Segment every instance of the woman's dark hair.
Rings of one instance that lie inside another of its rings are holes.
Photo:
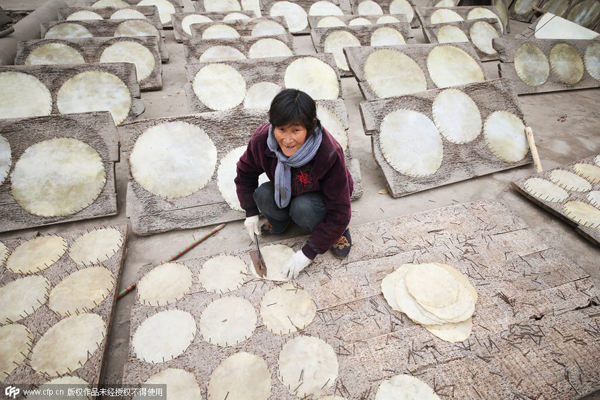
[[[284,89],[275,96],[271,103],[269,113],[269,121],[273,127],[280,127],[295,123],[300,123],[306,128],[308,136],[313,133],[316,125],[315,121],[316,115],[316,103],[309,95],[302,91],[295,89]]]

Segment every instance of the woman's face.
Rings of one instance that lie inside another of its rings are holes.
[[[307,136],[307,130],[301,123],[293,123],[292,124],[285,126],[274,127],[274,135],[284,155],[290,158],[304,143]]]

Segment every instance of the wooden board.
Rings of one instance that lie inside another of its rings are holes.
[[[74,24],[79,25],[86,29],[91,33],[92,37],[114,37],[117,29],[122,24],[129,24],[131,20],[104,20],[100,21],[96,20],[87,20],[85,21],[55,21],[41,24],[41,38],[45,38],[47,31],[55,26],[65,24]],[[150,21],[145,21],[147,22],[158,30],[159,37],[158,38],[160,55],[163,62],[169,61],[169,54],[162,36],[163,36],[162,29],[162,25],[155,25]],[[66,40],[70,38],[62,38]]]
[[[200,39],[194,38],[184,41],[184,53],[187,64],[198,64],[201,56],[208,50],[216,46],[225,46],[233,48],[242,53],[246,58],[250,58],[249,49],[256,43],[265,39],[274,39],[284,44],[296,55],[292,35],[289,34],[285,35],[279,35],[255,37],[241,37],[237,39]]]
[[[555,1],[546,0],[542,0],[539,6],[539,8],[545,12],[551,12],[558,16],[569,20],[574,21],[577,15],[577,10],[572,13],[574,7],[586,0],[563,0],[561,3],[566,7],[562,8],[565,12],[557,12],[560,10],[554,8]],[[600,24],[600,15],[596,15],[596,18],[589,20],[587,24],[583,24],[579,23],[578,24],[585,27],[589,29],[594,29],[599,22]],[[582,11],[588,14],[590,10],[589,7],[586,11],[585,7]]]
[[[312,0],[296,0],[292,3],[299,6],[303,9],[307,19],[307,24],[305,28],[296,32],[290,31],[292,34],[297,35],[308,34],[310,30],[310,26],[308,24],[308,18],[311,16],[310,11],[311,6],[318,1]],[[261,6],[261,11],[263,16],[271,16],[270,11],[273,6],[282,0],[260,0]],[[342,11],[344,15],[348,15],[352,13],[351,12],[346,3],[342,1],[338,0],[325,0],[335,5]]]
[[[181,0],[167,0],[168,2],[172,4],[175,9],[175,14],[180,13],[183,11],[183,7],[182,2],[179,1]],[[142,1],[140,0],[122,0],[124,1],[132,6],[136,6]],[[85,0],[86,7],[87,6],[91,6],[93,7],[95,3],[96,3],[100,0]],[[169,29],[173,26],[171,26],[171,21],[162,21],[162,25],[166,28]]]
[[[596,32],[590,29],[585,28],[563,18],[546,12],[542,17],[536,19],[522,32],[516,35],[515,38],[520,40],[533,38],[534,39],[578,39],[583,40],[594,39],[600,36],[598,33],[598,28],[596,28]],[[570,27],[565,33],[565,25]],[[557,29],[558,25],[562,28]],[[561,31],[563,32],[562,34],[558,33]]]
[[[88,312],[101,316],[106,326],[103,336],[103,340],[98,344],[98,349],[92,354],[88,354],[88,360],[79,368],[74,370],[72,376],[80,377],[93,386],[98,386],[101,381],[102,368],[108,336],[111,326],[113,313],[116,303],[121,274],[126,251],[127,225],[98,227],[96,229],[110,228],[118,230],[121,234],[123,243],[116,253],[95,266],[101,266],[110,270],[114,278],[114,285],[105,299]],[[70,248],[77,239],[90,231],[70,231],[53,236],[60,236],[67,242],[68,248],[62,257],[48,268],[34,274],[34,276],[44,276],[51,284],[49,292],[67,276],[86,267],[76,265],[69,255]],[[26,326],[34,336],[33,348],[49,328],[64,319],[50,309],[47,301],[34,312],[15,322]],[[7,376],[0,377],[0,383],[4,385],[25,385],[37,387],[42,384],[48,382],[49,378],[37,372],[31,367],[31,351],[24,362]],[[19,245],[39,237],[34,233],[29,235],[5,239],[1,241],[9,250],[9,254]],[[8,270],[5,265],[0,265],[0,287],[4,286],[14,280],[27,276],[33,276],[14,273]],[[70,339],[75,343],[79,338],[74,337]]]
[[[260,0],[253,0],[249,3],[247,0],[241,1],[243,0],[235,0],[239,7],[235,7],[235,10],[228,10],[238,12],[250,11],[254,11],[257,17],[261,17],[260,8]],[[204,0],[193,0],[194,9],[199,12],[205,13],[207,12],[204,4]],[[253,7],[249,7],[250,4]]]
[[[594,165],[600,168],[600,155],[584,159],[550,170],[535,174],[525,178],[512,182],[512,186],[527,198],[536,204],[577,228],[577,232],[584,236],[593,243],[600,246],[600,228],[587,227],[570,218],[565,213],[564,207],[567,202],[574,201],[580,201],[594,206],[588,197],[589,192],[600,191],[600,183],[591,182],[591,190],[587,191],[582,191],[566,190],[568,197],[559,201],[551,201],[553,199],[543,198],[527,189],[526,183],[529,179],[538,178],[547,181],[551,181],[550,178],[552,172],[557,170],[570,172],[575,174],[574,165],[582,163],[587,164]],[[594,207],[598,208],[598,204]]]
[[[530,39],[517,41],[506,38],[500,38],[493,41],[494,48],[498,51],[501,63],[498,66],[500,76],[509,78],[514,82],[516,91],[519,95],[524,94],[529,94],[600,87],[600,81],[590,75],[583,61],[586,48],[591,43],[599,43],[600,39],[593,40],[568,40]],[[536,46],[544,54],[549,67],[549,75],[546,81],[542,84],[538,86],[531,86],[524,82],[520,77],[515,68],[514,61],[515,54],[521,46],[527,43]],[[573,47],[577,52],[584,66],[582,77],[576,84],[567,84],[561,81],[556,75],[550,62],[550,53],[555,46],[564,43]]]
[[[80,73],[90,71],[97,71],[109,73],[119,78],[127,87],[131,95],[131,107],[124,123],[132,120],[143,112],[145,108],[141,98],[140,88],[136,78],[135,65],[128,63],[104,63],[102,64],[54,65],[28,66],[23,65],[13,66],[0,66],[0,72],[19,72],[28,74],[33,76],[46,86],[52,95],[52,114],[60,114],[56,101],[57,93],[66,81]]]
[[[382,28],[390,28],[401,34],[407,44],[416,44],[413,33],[408,23],[392,23],[383,25],[370,25],[354,26],[338,27],[316,28],[311,29],[311,36],[314,47],[318,53],[325,53],[325,43],[328,37],[335,32],[345,31],[351,34],[359,41],[361,46],[371,46],[371,40],[373,33]],[[337,67],[342,77],[352,76],[352,72],[348,70]]]
[[[412,18],[407,18],[412,28],[419,28],[419,20],[416,14],[416,9],[414,1],[410,0],[406,1],[411,5],[414,14]],[[390,10],[390,6],[394,0],[373,0],[375,3],[379,4],[382,9],[383,13],[382,15],[386,15],[391,14]],[[358,7],[362,0],[350,0],[352,12],[353,15],[359,15]]]
[[[185,40],[190,39],[193,37],[182,29],[182,24],[183,20],[187,17],[193,15],[200,15],[209,18],[213,21],[221,21],[229,15],[232,14],[241,14],[246,16],[249,18],[256,18],[256,15],[254,11],[247,11],[225,12],[198,12],[190,12],[175,14],[172,15],[172,24],[175,37],[177,42],[182,42]],[[199,4],[197,1],[195,4]]]
[[[261,82],[270,82],[275,84],[282,88],[285,88],[285,82],[284,78],[287,67],[293,62],[301,58],[315,58],[329,65],[335,72],[337,76],[339,91],[338,99],[342,97],[341,79],[332,54],[316,54],[312,55],[287,57],[276,57],[253,60],[227,61],[221,62],[221,64],[226,64],[231,66],[241,74],[246,84],[246,91],[254,85]],[[188,83],[185,88],[192,112],[207,112],[214,111],[200,101],[192,89],[192,83],[196,75],[208,63],[190,64],[186,65]],[[243,102],[234,108],[240,110],[243,106]]]
[[[217,185],[217,167],[210,182],[202,189],[188,196],[177,199],[168,199],[150,193],[134,180],[129,169],[129,178],[127,200],[127,216],[130,218],[133,232],[137,235],[142,236],[174,230],[196,228],[245,218],[245,212],[233,210],[224,199]],[[180,121],[198,126],[205,131],[217,148],[217,165],[232,150],[241,146],[247,146],[249,139],[259,125],[268,122],[268,109],[241,109],[232,111],[207,113],[196,115],[145,120],[122,126],[119,130],[123,146],[124,157],[127,161],[137,138],[149,128],[165,122]],[[355,182],[354,186],[353,199],[359,198],[362,194],[362,188],[358,163],[346,150],[346,161]],[[318,101],[317,104],[324,106],[336,114],[347,131],[348,125],[346,110],[343,101],[338,99],[333,101]]]
[[[375,47],[349,47],[344,49],[349,66],[357,81],[360,89],[365,99],[370,100],[376,99],[379,97],[370,86],[366,78],[364,71],[364,66],[369,55],[373,52],[382,49]],[[437,87],[430,77],[427,66],[427,56],[436,46],[449,46],[446,44],[413,44],[415,45],[391,46],[385,46],[386,49],[392,49],[397,50],[415,61],[423,72],[425,76],[427,84],[427,89],[433,89]],[[489,79],[472,44],[468,43],[453,43],[451,45],[464,51],[470,55],[477,63],[483,72],[485,79]]]
[[[491,11],[497,15],[499,19],[502,23],[504,31],[509,32],[509,26],[508,21],[503,21],[502,15],[500,11],[494,6],[462,6],[458,7],[415,7],[416,13],[420,21],[421,25],[432,25],[431,20],[431,15],[436,11],[441,9],[445,9],[450,10],[456,13],[465,20],[468,20],[468,14],[475,9],[485,9]]]
[[[111,18],[113,14],[120,10],[128,9],[126,10],[138,11],[144,15],[154,25],[162,29],[162,25],[160,21],[160,17],[155,6],[139,6],[117,7],[93,7],[90,6],[86,7],[63,7],[58,9],[58,21],[67,20],[70,15],[81,11],[88,11],[96,13],[104,19],[115,19]]]
[[[253,36],[252,32],[255,26],[264,22],[271,22],[280,25],[287,33],[289,30],[285,18],[281,16],[276,17],[266,17],[254,18],[246,20],[221,21],[217,22],[210,22],[194,24],[190,26],[193,38],[203,38],[203,32],[208,28],[219,25],[226,25],[236,30],[240,36]]]
[[[347,26],[358,26],[356,25],[352,25],[351,22],[357,19],[366,20],[373,24],[382,24],[378,21],[383,17],[393,17],[401,23],[408,23],[406,15],[402,14],[389,14],[387,15],[368,15],[364,16],[352,15],[344,15],[332,16],[339,20]],[[332,17],[330,16],[309,16],[308,20],[310,28],[313,29],[318,28],[319,20],[320,22],[323,18]],[[382,23],[384,24],[392,23],[396,23],[395,21],[393,22],[388,22]]]
[[[119,142],[118,135],[112,119],[108,112],[95,112],[91,113],[56,115],[18,119],[8,119],[0,120],[0,135],[8,141],[11,149],[12,171],[15,164],[27,148],[39,142],[49,139],[61,137],[70,137],[82,140],[94,148],[102,158],[106,179],[105,185],[95,202],[86,208],[74,214],[60,217],[43,217],[31,214],[25,210],[17,203],[12,194],[11,187],[10,174],[0,186],[0,231],[2,232],[113,215],[117,214],[117,198],[115,176],[115,163],[119,161]],[[22,134],[27,131],[27,135]]]
[[[32,52],[39,47],[51,43],[55,43],[67,46],[76,51],[81,55],[87,64],[100,63],[104,51],[113,44],[120,42],[126,42],[139,44],[147,49],[152,54],[155,63],[152,71],[150,75],[140,81],[138,80],[140,91],[145,91],[158,90],[162,89],[162,68],[159,47],[158,38],[151,36],[142,36],[138,37],[121,37],[107,38],[103,37],[84,39],[46,39],[23,41],[19,42],[17,49],[17,54],[15,60],[15,65],[21,65],[28,64],[27,59]]]
[[[423,114],[433,122],[432,104],[435,99],[445,89],[437,89],[393,98],[361,102],[360,108],[365,132],[372,135],[373,156],[383,172],[392,197],[400,197],[435,187],[465,180],[475,177],[532,163],[530,151],[522,161],[509,163],[502,161],[491,152],[481,132],[474,141],[464,144],[454,144],[441,135],[443,146],[443,160],[438,170],[433,174],[423,177],[413,177],[400,173],[389,164],[382,152],[380,140],[380,126],[383,120],[389,113],[399,109],[416,111]],[[525,124],[524,117],[515,93],[509,81],[505,79],[499,79],[478,83],[451,87],[468,95],[477,104],[483,124],[493,112],[502,110],[511,112],[520,118]]]
[[[536,13],[533,7],[539,7],[543,0],[517,0],[513,1],[509,8],[509,15],[510,19],[528,23],[533,19]],[[517,5],[519,5],[519,9],[517,9]]]
[[[475,50],[481,61],[491,61],[498,60],[498,53],[491,54],[485,52],[472,42],[471,27],[475,24],[482,21],[486,22],[491,25],[496,31],[499,37],[503,36],[501,24],[497,20],[488,18],[483,19],[460,21],[440,24],[428,25],[423,25],[422,29],[426,40],[430,43],[439,43],[437,36],[440,29],[447,26],[454,26],[461,30],[469,40]]]
[[[410,374],[426,382],[442,399],[533,398],[574,399],[600,388],[600,315],[598,282],[577,265],[552,248],[531,231],[523,221],[498,202],[488,200],[465,204],[350,227],[355,243],[347,259],[341,262],[329,254],[321,256],[292,283],[308,292],[317,307],[317,315],[311,324],[301,330],[300,335],[319,337],[334,349],[339,365],[338,377],[326,394],[342,396],[347,399],[374,399],[381,382],[397,374]],[[467,275],[479,294],[473,321],[473,332],[467,340],[453,344],[440,340],[402,314],[391,310],[381,294],[381,280],[402,263],[441,262],[452,265]],[[233,346],[221,347],[204,341],[199,332],[185,351],[173,360],[152,364],[140,360],[131,346],[124,376],[124,384],[144,383],[150,376],[168,368],[182,368],[193,373],[204,399],[212,371],[228,356],[243,351],[258,355],[266,361],[271,375],[271,398],[285,400],[295,398],[277,377],[279,354],[284,344],[300,334],[274,335],[260,323],[249,339]],[[132,307],[131,337],[145,319],[163,310],[182,310],[190,313],[198,322],[207,305],[220,297],[237,296],[249,300],[258,315],[262,296],[278,284],[254,278],[249,272],[242,287],[230,293],[219,294],[209,293],[195,279],[187,296],[175,304],[159,307],[144,306],[139,301]],[[211,256],[176,261],[187,266],[196,277]],[[239,257],[251,268],[249,249],[223,253]],[[304,244],[305,236],[281,242],[297,250]]]

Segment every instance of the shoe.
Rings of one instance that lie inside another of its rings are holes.
[[[346,229],[343,234],[333,245],[331,249],[332,254],[337,258],[341,259],[345,258],[349,254],[352,244],[351,236],[349,230],[350,229]]]
[[[269,236],[274,234],[273,229],[270,223],[268,222],[267,222],[263,224],[260,229],[261,235],[265,236]]]

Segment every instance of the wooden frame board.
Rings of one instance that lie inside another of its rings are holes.
[[[27,148],[42,141],[59,137],[71,137],[81,140],[94,148],[102,158],[106,179],[104,187],[96,200],[90,205],[77,213],[66,216],[48,217],[43,217],[31,214],[20,206],[13,197],[11,190],[10,174],[0,186],[0,231],[2,232],[94,218],[117,214],[117,200],[115,170],[115,163],[119,161],[119,143],[118,134],[109,112],[94,112],[90,113],[55,115],[29,118],[0,120],[0,133],[10,144],[12,164],[10,168],[11,173],[15,165]],[[27,131],[27,135],[22,134]]]
[[[407,16],[408,21],[412,28],[418,28],[420,25],[419,20],[417,17],[416,8],[415,4],[413,0],[407,0],[413,10],[413,15],[411,19],[410,16]],[[390,6],[394,0],[371,0],[378,4],[382,7],[383,14],[380,15],[391,15]],[[362,0],[350,0],[351,6],[352,14],[357,16],[360,15],[358,11],[358,7]]]
[[[140,88],[136,77],[135,66],[130,63],[104,63],[100,64],[52,65],[28,66],[24,65],[10,66],[0,66],[0,72],[20,72],[33,76],[48,88],[52,96],[52,114],[60,114],[56,101],[58,92],[64,83],[69,79],[82,72],[95,71],[105,72],[113,75],[119,78],[127,87],[131,95],[131,106],[128,114],[126,118],[123,122],[128,122],[143,113],[145,107],[141,97]]]
[[[485,9],[491,11],[497,15],[499,20],[502,24],[503,29],[505,32],[509,32],[509,24],[507,21],[503,21],[501,14],[495,6],[462,6],[458,7],[415,7],[417,17],[419,18],[421,25],[435,25],[431,23],[431,17],[433,13],[439,10],[444,9],[450,10],[456,13],[465,20],[468,20],[468,14],[476,9]]]
[[[48,30],[58,25],[67,24],[72,24],[79,25],[86,29],[92,36],[90,37],[115,37],[115,32],[121,24],[128,24],[132,21],[144,21],[151,25],[158,30],[158,44],[162,62],[165,62],[169,60],[169,54],[163,38],[162,25],[160,27],[153,24],[152,21],[138,20],[104,20],[100,21],[96,20],[88,20],[86,21],[55,21],[41,24],[41,38],[44,39]],[[67,36],[60,39],[70,39]]]
[[[150,193],[134,180],[129,167],[129,178],[127,200],[127,215],[130,219],[133,232],[140,237],[173,230],[196,228],[245,218],[245,212],[232,209],[224,199],[217,185],[217,167],[210,182],[202,189],[188,196],[176,199],[167,199]],[[250,138],[258,126],[268,121],[268,109],[244,109],[238,110],[141,121],[119,127],[119,133],[122,139],[124,155],[127,161],[138,137],[151,127],[167,122],[179,121],[198,126],[208,135],[217,148],[217,165],[233,149],[247,145]],[[357,160],[353,160],[347,148],[346,153],[346,162],[355,181],[353,199],[359,198],[362,194],[362,188],[360,180],[360,171]],[[339,118],[347,133],[348,125],[346,110],[342,100],[316,102],[327,108]]]
[[[183,7],[182,3],[178,0],[165,0],[172,4],[175,9],[175,14],[183,12]],[[93,6],[101,0],[85,0],[86,6],[90,6],[96,8],[101,8]],[[122,0],[133,6],[137,6],[142,0]],[[167,28],[171,28],[171,21],[162,20],[163,27]],[[160,18],[160,7],[156,6],[158,10],[159,14],[159,20]]]
[[[509,12],[509,18],[515,20],[523,22],[530,23],[534,17],[536,13],[533,7],[539,7],[539,6],[543,0],[517,0],[512,2],[508,10]],[[521,5],[521,3],[525,4],[518,11],[516,6]]]
[[[534,178],[552,182],[551,175],[553,171],[566,171],[574,174],[578,174],[574,168],[575,164],[588,164],[600,168],[600,155],[590,157],[550,170],[544,171],[516,181],[512,181],[512,186],[528,199],[537,205],[557,216],[571,225],[575,226],[577,232],[596,245],[600,246],[600,225],[596,228],[583,225],[574,220],[567,215],[564,207],[567,202],[574,201],[580,201],[592,205],[600,210],[600,202],[594,205],[588,196],[591,192],[600,192],[600,182],[596,182],[590,181],[591,186],[591,190],[587,191],[579,191],[564,189],[567,195],[565,199],[556,199],[544,197],[528,188],[527,181]]]
[[[380,127],[383,120],[389,113],[399,109],[419,112],[434,122],[432,105],[438,94],[447,89],[435,89],[404,96],[361,102],[360,107],[365,132],[371,135],[374,158],[382,170],[392,197],[400,197],[435,187],[466,180],[471,178],[525,165],[532,163],[532,157],[529,151],[521,161],[507,163],[495,156],[489,148],[482,132],[471,142],[463,144],[452,143],[442,134],[443,160],[439,168],[433,174],[422,177],[412,177],[401,173],[392,167],[383,155],[380,142]],[[482,124],[495,111],[508,111],[515,115],[526,125],[517,97],[509,81],[505,79],[498,79],[484,82],[451,87],[468,95],[475,103],[480,113]],[[415,131],[415,139],[419,136]],[[438,130],[441,129],[434,123]]]
[[[310,9],[313,4],[317,2],[317,0],[296,0],[292,3],[301,7],[304,11],[306,15],[306,27],[298,31],[289,30],[294,35],[301,35],[310,33],[310,26],[308,23],[308,18],[311,17]],[[261,6],[261,11],[263,16],[271,16],[270,11],[273,6],[277,3],[282,2],[279,0],[260,0]],[[339,0],[324,0],[331,3],[338,7],[342,11],[344,15],[348,15],[352,13],[347,7],[346,3]]]
[[[102,8],[87,6],[89,7],[67,7],[59,8],[58,13],[58,20],[61,21],[67,20],[70,15],[82,11],[90,11],[96,13],[104,19],[110,20],[115,12],[126,9],[140,12],[154,25],[162,29],[162,23],[160,22],[160,18],[158,14],[158,10],[156,6],[140,6],[118,7],[100,7]]]
[[[194,24],[190,26],[192,34],[192,38],[203,38],[203,32],[207,29],[213,26],[224,25],[228,26],[236,30],[240,36],[253,36],[253,30],[255,26],[262,22],[266,22],[268,21],[273,22],[279,25],[287,32],[289,31],[285,18],[281,16],[276,17],[266,17],[254,18],[246,20],[236,20],[228,21],[210,22]]]
[[[235,12],[254,11],[257,17],[261,17],[260,0],[235,0],[239,7],[239,9],[235,9],[224,11],[227,12]],[[193,0],[194,9],[199,12],[206,13],[212,11],[207,11],[204,4],[204,0]]]
[[[192,373],[204,399],[213,370],[227,357],[242,351],[258,355],[269,365],[271,398],[285,400],[297,398],[278,379],[278,356],[285,343],[300,336],[319,337],[333,348],[339,365],[337,376],[326,393],[350,399],[374,399],[382,381],[398,374],[410,374],[424,381],[442,398],[458,399],[477,398],[537,398],[572,399],[599,389],[600,336],[600,316],[597,304],[598,282],[581,268],[545,243],[518,217],[498,202],[485,200],[350,227],[352,235],[357,238],[347,259],[341,262],[328,253],[320,257],[291,284],[308,293],[318,309],[314,320],[299,332],[282,336],[271,333],[260,323],[249,338],[235,345],[217,346],[204,340],[199,331],[185,351],[174,359],[152,364],[138,359],[131,344],[124,375],[124,384],[141,384],[151,376],[168,368],[180,368]],[[388,306],[381,292],[381,280],[402,264],[440,262],[452,265],[467,276],[479,294],[471,335],[467,340],[452,344],[439,339]],[[241,288],[228,293],[208,293],[195,278],[187,295],[174,304],[158,307],[143,305],[138,299],[132,309],[131,338],[148,317],[165,310],[180,310],[190,313],[198,323],[206,306],[221,297],[235,296],[248,299],[259,316],[261,298],[280,283],[258,279],[248,271]],[[210,256],[176,261],[189,268],[196,278]],[[251,269],[250,248],[222,253],[240,258]],[[280,242],[296,250],[304,244],[305,236]]]
[[[100,384],[105,352],[112,321],[113,313],[116,303],[121,274],[126,251],[127,225],[100,227],[93,230],[106,228],[118,230],[122,237],[122,244],[118,250],[106,260],[94,265],[108,268],[114,277],[114,285],[105,299],[87,312],[101,316],[105,324],[105,329],[102,340],[98,345],[98,349],[92,354],[88,354],[87,360],[81,367],[74,370],[72,376],[80,377],[90,385],[96,387]],[[45,303],[35,311],[15,323],[26,326],[34,338],[33,347],[49,328],[66,318],[60,316],[49,308],[47,296]],[[47,383],[49,378],[37,372],[30,366],[32,352],[28,352],[26,360],[8,375],[0,377],[0,383],[7,385],[20,385],[38,388],[41,384]],[[82,270],[90,266],[78,266],[70,257],[68,248],[63,256],[48,268],[34,274],[34,276],[42,276],[48,280],[51,285],[48,293],[65,278],[75,272]],[[0,262],[0,288],[15,280],[29,275],[20,274],[9,271],[4,264]],[[34,239],[37,235],[33,235],[5,239],[1,241],[11,252],[20,245]],[[69,248],[81,237],[90,231],[72,231],[48,236],[59,236],[65,240]],[[72,343],[76,343],[79,338],[71,337]]]
[[[351,25],[352,21],[359,19],[369,21],[372,25],[378,24],[382,25],[392,23],[408,23],[407,18],[405,14],[388,14],[386,15],[369,15],[365,16],[351,15],[325,16],[309,16],[308,20],[311,30],[314,29],[319,28],[318,23],[324,18],[332,17],[336,18],[340,21],[346,26],[359,26],[363,24]],[[393,17],[398,21],[388,22],[379,22],[380,19],[386,17]]]
[[[154,58],[155,64],[153,69],[149,76],[138,82],[141,91],[160,90],[162,87],[162,62],[160,56],[158,44],[158,38],[151,36],[142,36],[138,37],[119,37],[107,38],[103,37],[84,39],[43,39],[18,42],[17,53],[15,60],[15,65],[29,65],[27,58],[34,50],[41,46],[52,43],[60,44],[67,46],[81,54],[87,64],[100,63],[101,58],[104,50],[114,44],[120,42],[129,42],[136,43],[143,46],[148,49]]]
[[[437,87],[430,77],[427,66],[427,56],[436,46],[449,46],[449,44],[415,44],[413,45],[374,47],[348,47],[344,49],[349,66],[357,81],[360,89],[365,99],[370,100],[377,99],[378,96],[368,83],[364,70],[364,66],[369,55],[374,52],[383,49],[391,49],[396,50],[411,58],[420,68],[423,72],[425,76],[427,84],[427,89],[433,89]],[[453,43],[451,45],[464,51],[472,57],[477,63],[481,69],[486,80],[489,79],[472,44],[468,43]]]
[[[286,70],[291,63],[302,58],[315,58],[331,67],[336,74],[338,83],[339,91],[338,98],[342,98],[342,89],[340,76],[332,54],[315,54],[302,56],[265,58],[253,60],[228,61],[220,62],[235,68],[242,76],[246,84],[246,91],[254,85],[261,82],[268,82],[273,83],[281,88],[285,88],[285,74]],[[201,64],[190,64],[186,65],[188,83],[185,88],[192,112],[205,112],[214,111],[200,101],[194,92],[192,87],[192,83],[196,75],[202,68],[211,63],[203,63]],[[243,102],[234,108],[240,110],[243,106]],[[308,91],[304,88],[296,88],[301,90]]]
[[[521,40],[517,41],[506,38],[493,39],[493,46],[498,51],[501,63],[498,66],[499,76],[510,78],[514,82],[516,90],[518,94],[527,94],[569,90],[600,87],[600,79],[597,79],[590,75],[584,61],[586,47],[593,43],[597,46],[600,42],[600,38],[597,40],[565,40],[533,39]],[[544,55],[548,64],[549,70],[549,75],[543,84],[536,86],[531,86],[524,82],[516,71],[514,61],[515,55],[521,46],[525,45],[525,43],[536,46]],[[550,53],[555,46],[560,44],[565,44],[569,45],[576,50],[582,62],[582,77],[576,84],[567,84],[561,81],[555,73],[552,65],[550,61]]]
[[[185,18],[189,16],[196,15],[207,17],[213,21],[222,21],[230,15],[233,14],[239,14],[244,15],[248,18],[256,18],[256,15],[254,11],[217,12],[213,12],[209,13],[196,11],[198,12],[189,12],[177,14],[172,14],[172,24],[175,37],[177,42],[183,42],[184,40],[191,39],[192,35],[185,32],[182,26],[182,23]]]
[[[345,31],[351,34],[360,42],[361,46],[371,46],[371,41],[373,33],[382,28],[390,28],[401,34],[407,44],[416,44],[413,33],[408,23],[393,23],[395,24],[375,25],[351,26],[339,27],[317,28],[311,29],[311,35],[312,41],[317,53],[325,53],[325,43],[328,37],[335,32],[341,31]],[[341,77],[352,76],[352,72],[349,70],[345,70],[337,66]]]
[[[562,7],[557,8],[557,1],[546,0],[542,0],[539,4],[539,8],[545,12],[551,12],[556,15],[572,21],[576,18],[576,14],[571,15],[571,13],[576,6],[586,0],[561,0],[560,3],[562,3]],[[600,13],[595,18],[589,21],[588,24],[583,25],[577,22],[579,25],[589,29],[594,29],[600,22]],[[563,12],[558,13],[562,8]],[[589,10],[583,9],[587,13]],[[566,8],[564,7],[566,4]]]
[[[575,23],[563,18],[550,13],[546,13],[541,17],[537,19],[531,24],[524,31],[519,34],[515,35],[515,39],[565,39],[589,40],[597,38],[600,36],[598,32],[600,25],[596,29],[596,31],[583,27]]]
[[[471,27],[475,24],[482,21],[486,22],[492,26],[496,31],[499,37],[503,36],[501,24],[497,20],[488,18],[471,20],[453,22],[433,25],[423,25],[422,29],[425,37],[429,43],[439,43],[437,36],[440,29],[446,26],[454,26],[461,30],[469,40],[482,62],[499,60],[497,51],[492,54],[485,52],[472,42]],[[490,45],[491,47],[491,40]]]
[[[192,39],[184,41],[184,53],[187,64],[198,64],[200,58],[206,51],[215,46],[225,46],[233,48],[242,53],[246,58],[250,59],[249,51],[252,46],[256,43],[266,39],[274,39],[286,45],[291,50],[293,54],[297,54],[294,48],[293,37],[288,33],[287,35],[280,35],[253,37],[242,37],[235,39]]]

